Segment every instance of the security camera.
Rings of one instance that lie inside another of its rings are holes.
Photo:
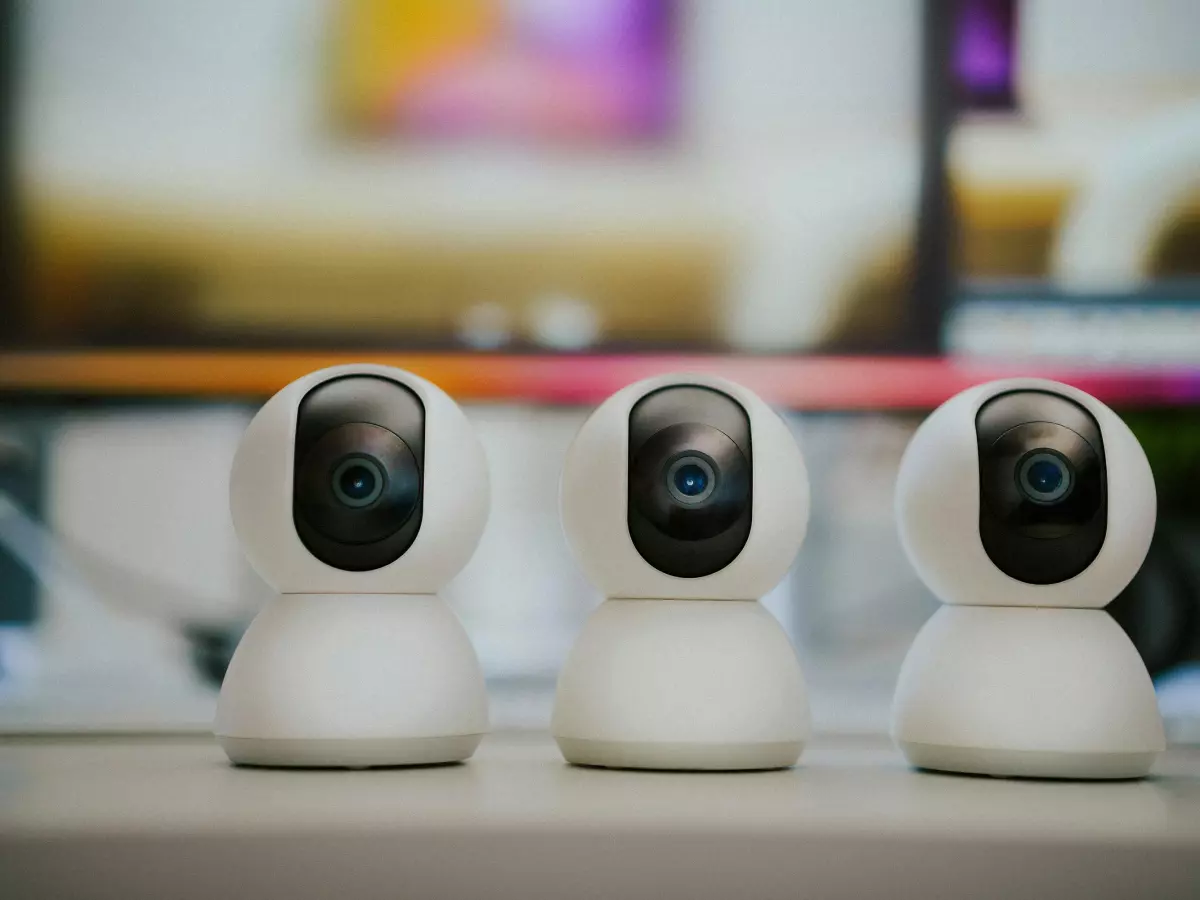
[[[1114,412],[1086,393],[1052,381],[1011,378],[974,387],[947,401],[918,428],[904,454],[896,486],[895,506],[902,546],[921,579],[944,604],[919,633],[901,669],[893,707],[892,736],[912,764],[920,768],[1005,776],[1094,779],[1142,777],[1166,743],[1150,677],[1129,638],[1102,609],[1134,578],[1148,550],[1155,524],[1156,494],[1149,463],[1135,436]]]
[[[215,733],[232,762],[252,765],[354,767],[436,763],[468,759],[487,730],[486,692],[478,660],[462,626],[437,593],[467,563],[480,538],[489,511],[489,480],[482,447],[459,407],[435,385],[399,369],[373,365],[345,365],[316,372],[295,381],[270,399],[251,421],[235,454],[230,481],[230,504],[235,531],[252,566],[278,592],[257,615],[235,651],[220,693]]]
[[[780,625],[757,600],[784,577],[804,538],[809,510],[808,480],[800,451],[786,424],[752,392],[729,381],[706,376],[670,375],[638,382],[609,397],[586,421],[566,454],[559,500],[565,533],[581,568],[606,599],[585,625],[559,679],[551,729],[564,756],[572,763],[613,767],[687,769],[753,769],[794,765],[810,732],[806,687],[793,650]]]

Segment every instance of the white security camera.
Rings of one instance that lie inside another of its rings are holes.
[[[1144,776],[1166,744],[1151,679],[1130,640],[1103,608],[1132,580],[1148,551],[1155,524],[1156,492],[1147,457],[1129,428],[1107,406],[1075,388],[1046,380],[1014,379],[988,383],[962,392],[937,409],[917,430],[901,462],[895,500],[901,542],[918,575],[944,604],[919,633],[901,670],[893,707],[892,736],[912,764],[922,768],[1004,776],[1076,778],[1124,778]]]
[[[567,452],[559,496],[564,529],[581,568],[607,599],[586,623],[559,679],[551,731],[569,762],[610,767],[729,770],[786,767],[795,763],[809,734],[809,708],[803,678],[791,645],[779,624],[757,600],[783,578],[802,543],[809,513],[809,486],[801,452],[785,423],[750,390],[713,377],[673,375],[653,378],[628,386],[605,401],[585,423]]]
[[[222,687],[214,731],[234,763],[285,766],[365,767],[458,761],[471,756],[487,729],[487,700],[478,659],[457,617],[436,594],[469,560],[481,536],[489,511],[489,479],[482,447],[459,407],[439,388],[409,373],[382,365],[346,365],[315,372],[288,385],[261,408],[246,430],[235,456],[230,481],[231,515],[244,552],[257,572],[278,592],[253,621],[234,654]]]

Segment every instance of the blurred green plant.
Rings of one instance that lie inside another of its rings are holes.
[[[1187,517],[1200,516],[1200,409],[1181,408],[1165,410],[1143,411],[1121,414],[1144,447],[1154,473],[1160,515]]]

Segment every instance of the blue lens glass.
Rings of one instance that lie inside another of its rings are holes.
[[[369,497],[374,490],[377,482],[375,474],[364,465],[355,465],[346,468],[341,474],[339,485],[342,493],[355,500],[361,500]]]
[[[1038,493],[1050,494],[1057,490],[1063,480],[1063,472],[1061,466],[1050,460],[1042,459],[1033,463],[1026,472],[1026,479],[1031,489]]]
[[[1035,503],[1042,505],[1058,503],[1070,494],[1074,479],[1070,464],[1056,453],[1044,449],[1029,454],[1020,465],[1017,474],[1017,485],[1023,495]]]
[[[342,461],[332,472],[332,496],[341,504],[352,509],[358,509],[370,506],[380,498],[386,486],[386,477],[380,464],[374,460],[359,456],[353,456]]]
[[[697,496],[703,493],[708,485],[708,475],[701,467],[695,464],[686,464],[677,468],[674,474],[674,484],[679,493],[685,496]]]

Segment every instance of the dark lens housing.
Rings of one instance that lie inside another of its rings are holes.
[[[627,523],[633,544],[645,560],[659,570],[677,577],[701,577],[723,569],[740,554],[750,533],[752,502],[752,462],[749,419],[741,405],[720,391],[696,386],[679,386],[661,389],[642,398],[631,410],[629,423]]]
[[[1030,584],[1055,584],[1078,575],[1092,563],[1103,545],[1107,527],[1106,468],[1099,424],[1085,408],[1061,395],[1040,391],[1017,391],[996,396],[982,406],[976,418],[981,497],[979,525],[981,539],[988,556],[1006,575]]]
[[[298,412],[294,452],[293,521],[304,547],[330,566],[349,571],[373,570],[395,561],[413,544],[420,527],[422,511],[422,470],[424,458],[424,409],[418,397],[407,387],[378,376],[346,376],[320,384],[302,399]]]

